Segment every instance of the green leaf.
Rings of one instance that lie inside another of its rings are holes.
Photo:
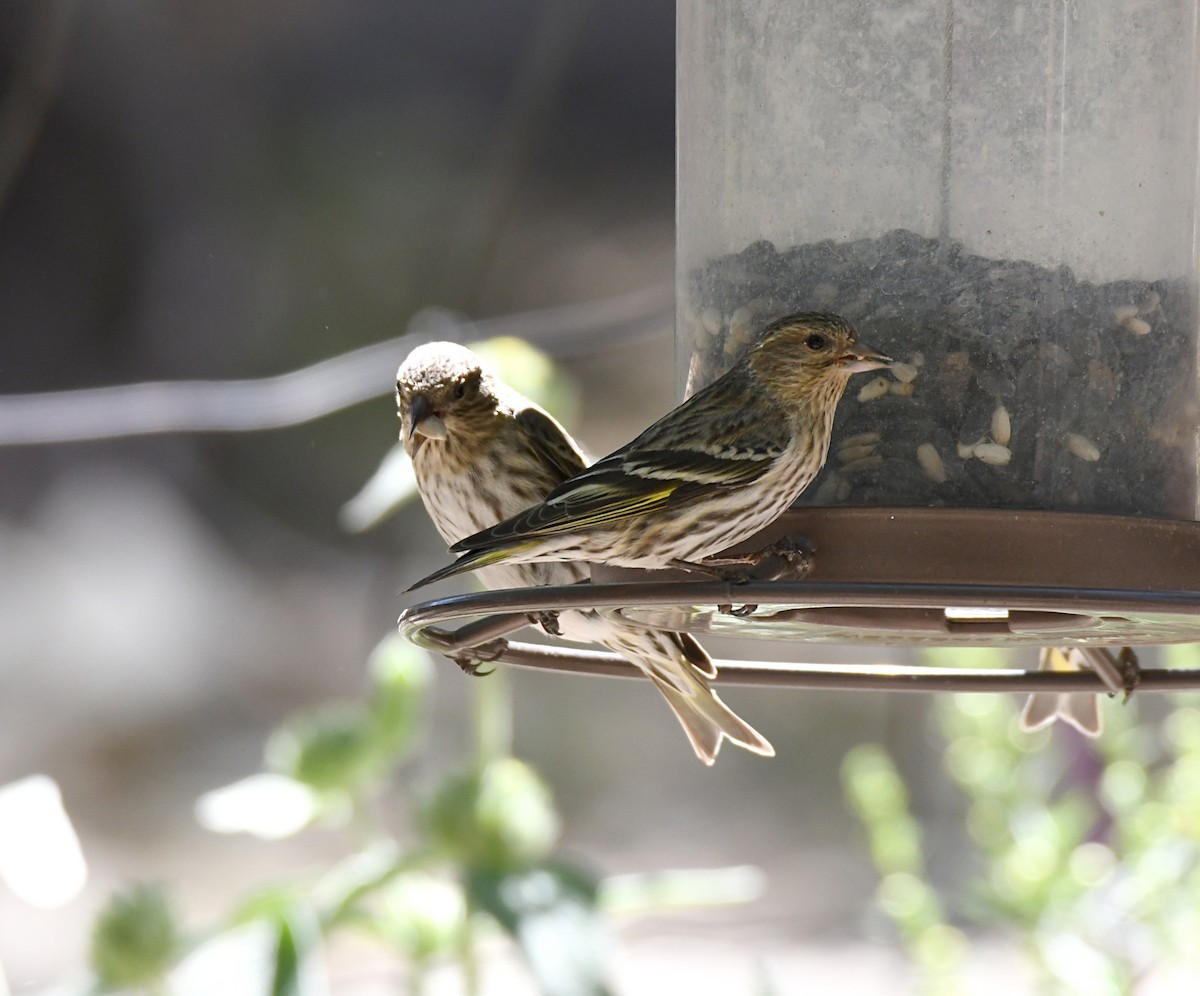
[[[315,985],[311,983],[312,974],[305,971],[307,961],[315,956],[320,948],[320,934],[317,920],[310,910],[297,903],[277,920],[277,935],[270,992],[270,996],[315,996]]]
[[[462,886],[456,881],[421,871],[413,871],[398,876],[382,891],[379,909],[374,919],[374,924],[379,933],[414,962],[424,964],[441,955],[460,949],[466,930],[467,905]]]
[[[273,734],[267,748],[268,766],[320,792],[358,792],[378,771],[369,721],[364,711],[356,706],[337,704],[291,718]]]
[[[596,910],[598,889],[595,880],[581,870],[561,864],[547,863],[505,874],[478,870],[467,877],[467,892],[474,906],[490,914],[517,942],[534,975],[544,996],[607,996],[611,993],[602,966],[604,937]]]
[[[530,865],[547,856],[558,835],[559,821],[547,786],[530,767],[513,758],[501,758],[491,762],[482,769],[451,777],[440,785],[423,810],[423,822],[433,844],[452,860],[465,867],[495,872],[502,872]]]
[[[368,704],[370,731],[381,765],[385,766],[398,759],[408,750],[420,729],[427,689],[432,679],[433,669],[427,654],[411,644],[395,632],[385,638],[374,650],[368,663],[373,686]]]
[[[300,889],[296,884],[282,883],[257,888],[242,898],[235,907],[233,912],[228,918],[228,923],[232,926],[244,926],[255,921],[266,921],[272,923],[285,919],[291,909],[295,907],[300,900]]]
[[[299,980],[300,976],[299,972],[302,955],[298,947],[297,940],[289,922],[286,919],[280,922],[275,952],[274,967],[271,984],[271,996],[299,996],[300,988]]]
[[[426,849],[402,852],[393,840],[381,840],[343,860],[322,877],[314,891],[314,902],[322,912],[322,923],[326,931],[361,917],[370,916],[364,910],[364,904],[397,877],[429,865],[433,857],[432,852]]]
[[[156,987],[160,985],[182,953],[183,945],[170,899],[159,885],[138,884],[126,892],[114,895],[99,915],[92,929],[90,961],[102,991]]]

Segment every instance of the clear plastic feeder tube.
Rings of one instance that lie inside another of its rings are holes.
[[[720,375],[761,324],[792,311],[831,311],[854,321],[864,339],[901,361],[894,369],[855,377],[839,409],[829,462],[802,502],[822,505],[1001,507],[1197,519],[1197,509],[1197,0],[890,0],[873,4],[800,0],[680,0],[678,7],[678,343],[681,392],[689,393]]]

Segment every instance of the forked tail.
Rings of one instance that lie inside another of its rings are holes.
[[[612,620],[605,620],[609,630],[598,640],[637,665],[652,680],[678,719],[698,758],[707,765],[713,764],[725,737],[745,749],[763,756],[775,756],[774,748],[762,735],[738,716],[712,691],[706,679],[715,677],[716,671],[706,651],[689,634],[661,632],[639,627],[615,624]]]

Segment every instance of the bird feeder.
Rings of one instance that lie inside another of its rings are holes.
[[[807,534],[817,549],[811,582],[980,585],[1030,590],[1017,616],[963,613],[835,606],[788,614],[793,631],[811,637],[1009,642],[1200,639],[1200,618],[1155,619],[1119,595],[1100,613],[1033,590],[1186,593],[1200,590],[1197,508],[1197,73],[1195,0],[1124,2],[933,0],[851,5],[787,0],[728,0],[678,5],[677,333],[681,394],[718,377],[764,321],[792,311],[832,311],[856,323],[864,338],[898,360],[890,370],[853,380],[837,413],[828,465],[778,531]]]
[[[855,377],[838,409],[828,464],[793,509],[746,548],[786,535],[806,537],[816,550],[812,570],[804,580],[760,580],[740,587],[612,570],[595,572],[597,606],[655,625],[740,635],[871,644],[1111,645],[1200,641],[1200,527],[1198,513],[1197,239],[1198,0],[899,0],[877,4],[787,0],[723,0],[678,4],[677,344],[680,398],[719,377],[763,324],[792,311],[831,311],[856,323],[864,339],[896,359],[891,369]],[[491,607],[523,611],[524,601],[492,598]],[[1081,676],[1042,676],[1064,688]]]

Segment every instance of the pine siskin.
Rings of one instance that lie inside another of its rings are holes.
[[[852,374],[885,366],[890,359],[858,342],[855,327],[836,315],[803,312],[777,320],[763,328],[731,369],[617,451],[557,486],[540,504],[455,543],[450,550],[462,554],[455,563],[420,580],[413,588],[463,572],[495,565],[550,561],[579,560],[640,568],[679,567],[711,573],[703,561],[757,533],[784,512],[816,476],[826,459],[836,406]]]
[[[440,534],[450,543],[536,504],[571,475],[584,469],[586,462],[569,434],[546,412],[485,370],[476,354],[457,344],[438,342],[415,348],[397,373],[397,402],[402,423],[401,440],[411,456],[422,500]],[[735,714],[711,690],[706,680],[717,674],[707,653],[690,634],[655,631],[589,612],[569,611],[557,616],[558,635],[580,642],[601,644],[635,664],[653,681],[681,723],[698,757],[708,765],[714,761],[724,737],[762,756],[774,756],[770,743]],[[490,588],[572,584],[589,577],[588,565],[578,562],[500,563],[480,570],[481,580]]]

